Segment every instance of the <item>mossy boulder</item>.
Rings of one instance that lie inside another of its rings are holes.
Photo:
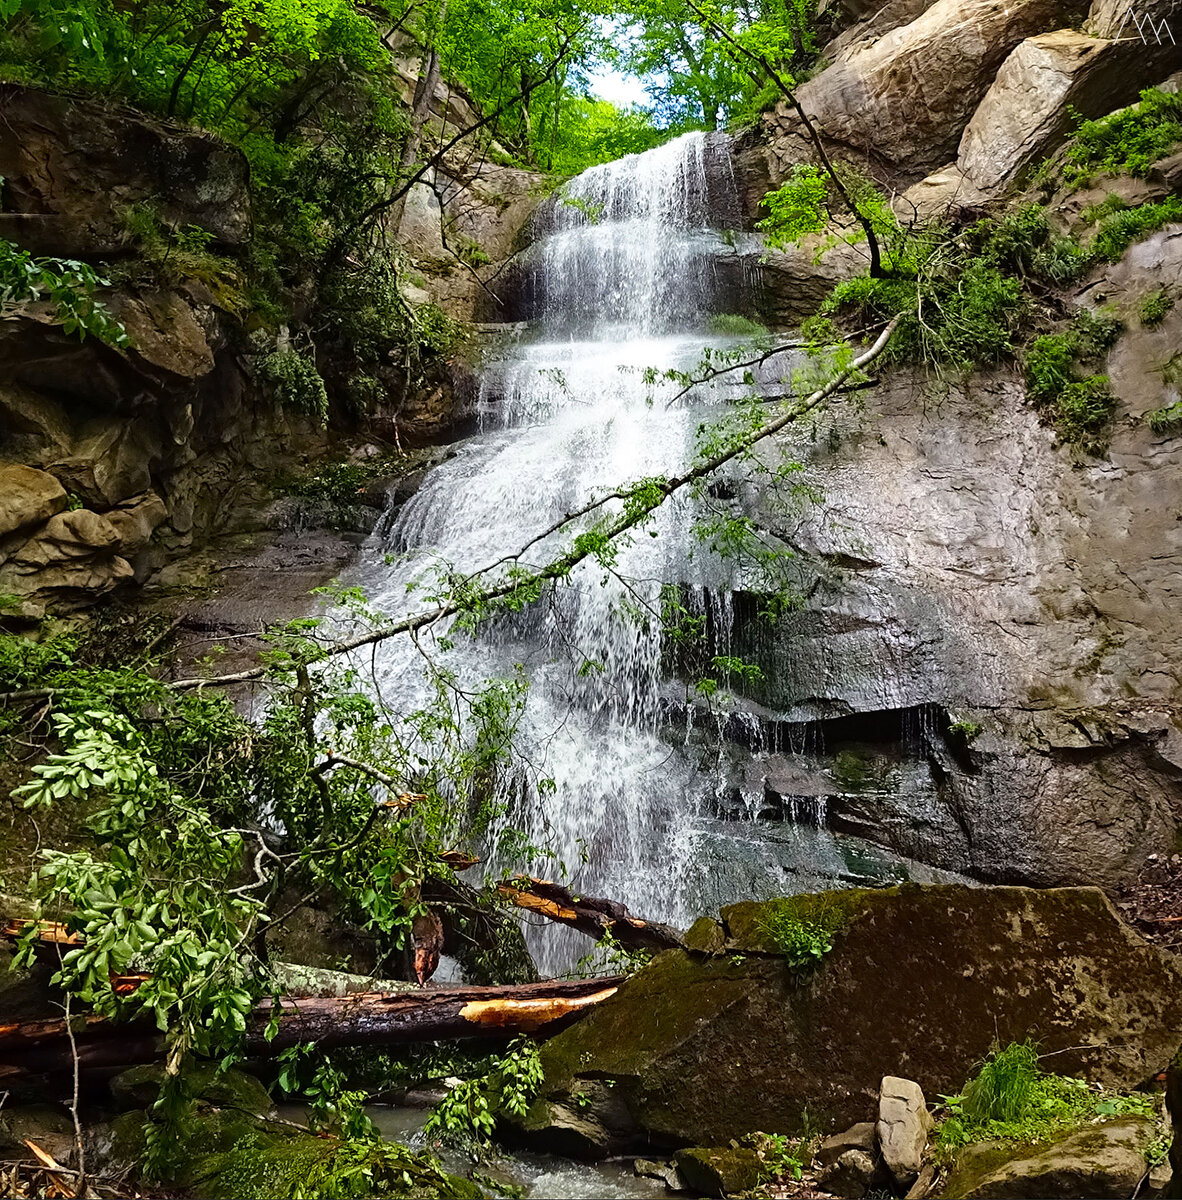
[[[220,1070],[214,1063],[197,1063],[186,1068],[184,1079],[186,1090],[191,1097],[219,1108],[232,1109],[254,1115],[268,1115],[275,1105],[265,1087],[253,1076],[234,1069]],[[128,1069],[112,1079],[109,1085],[113,1099],[121,1108],[148,1108],[156,1101],[165,1078],[164,1066],[156,1064],[145,1064]]]
[[[591,1156],[642,1146],[723,1145],[754,1130],[795,1134],[804,1111],[824,1129],[839,1129],[875,1114],[879,1084],[885,1075],[905,1075],[930,1095],[955,1092],[994,1043],[1035,1037],[1059,1070],[1121,1089],[1134,1088],[1166,1066],[1182,1037],[1182,969],[1123,924],[1100,890],[906,886],[889,890],[860,890],[725,908],[712,929],[699,921],[689,943],[707,949],[663,952],[581,1021],[548,1041],[541,1051],[546,1083],[517,1131],[536,1144],[547,1144],[556,1124],[554,1114],[573,1110],[603,1133]],[[794,916],[826,924],[834,948],[809,969],[787,963],[768,930]]]
[[[720,1148],[691,1148],[678,1151],[675,1157],[677,1169],[690,1189],[708,1196],[725,1197],[752,1190],[758,1185],[764,1170],[764,1163],[753,1149],[724,1147]]]
[[[1150,1168],[1146,1154],[1158,1133],[1158,1122],[1146,1117],[1130,1116],[1087,1126],[1067,1133],[1046,1144],[1021,1147],[992,1142],[968,1147],[960,1154],[939,1194],[947,1200],[1021,1200],[1037,1198],[1072,1200],[1076,1198],[1119,1198],[1133,1195]]]
[[[296,1196],[337,1200],[402,1200],[483,1200],[484,1192],[470,1180],[445,1172],[434,1158],[388,1142],[350,1142],[310,1135],[296,1128],[238,1111],[201,1107],[183,1121],[175,1143],[178,1149],[166,1183],[210,1200],[273,1200],[277,1197]],[[108,1162],[112,1168],[137,1170],[143,1160],[149,1119],[144,1110],[123,1113],[112,1123]]]

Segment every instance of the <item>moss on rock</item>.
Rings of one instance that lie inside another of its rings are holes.
[[[706,954],[709,937],[691,940],[695,950],[663,952],[578,1023],[547,1042],[541,1052],[546,1081],[528,1131],[538,1143],[548,1138],[544,1104],[556,1104],[598,1121],[609,1132],[612,1150],[641,1145],[722,1145],[755,1129],[788,1134],[798,1133],[803,1112],[823,1128],[842,1128],[874,1112],[879,1082],[888,1073],[915,1079],[928,1095],[955,1092],[994,1043],[1036,1038],[1060,1070],[1127,1091],[1165,1066],[1182,1038],[1182,969],[1123,925],[1099,889],[1045,889],[910,886],[733,906],[723,911],[727,953]],[[767,915],[786,906],[804,917],[824,909],[845,921],[830,953],[802,980],[760,933]],[[611,1085],[612,1113],[576,1101],[590,1080]]]
[[[1131,1196],[1150,1168],[1146,1155],[1158,1132],[1157,1122],[1147,1117],[1129,1116],[1070,1131],[1048,1144],[1024,1148],[993,1142],[966,1147],[959,1155],[940,1194],[948,1200],[965,1200],[979,1197],[983,1200],[1004,1200],[1035,1196],[1051,1198]]]
[[[724,1197],[750,1191],[758,1186],[764,1170],[764,1163],[753,1149],[725,1147],[721,1148],[694,1148],[681,1150],[675,1155],[676,1166],[690,1189],[708,1196]]]

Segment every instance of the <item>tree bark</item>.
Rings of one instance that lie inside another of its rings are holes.
[[[550,1036],[617,991],[623,977],[612,976],[585,980],[551,981],[517,986],[427,988],[383,993],[360,993],[334,998],[285,998],[277,1004],[277,1030],[270,1040],[265,1036],[274,1014],[270,1001],[257,1006],[248,1022],[244,1048],[248,1056],[265,1057],[299,1043],[314,1042],[322,1047],[399,1045],[446,1039],[504,1039],[521,1034]],[[51,1019],[0,1024],[0,1091],[44,1075],[73,1071],[73,1056],[65,1020]],[[80,1069],[120,1068],[156,1060],[163,1055],[164,1037],[149,1023],[116,1024],[92,1015],[72,1022]]]
[[[517,906],[573,928],[597,940],[609,935],[625,949],[656,952],[684,946],[681,934],[669,926],[633,917],[624,905],[609,899],[577,896],[568,889],[552,882],[529,877],[520,877],[498,886],[498,892]]]

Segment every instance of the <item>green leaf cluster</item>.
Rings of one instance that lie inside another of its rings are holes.
[[[1182,96],[1152,88],[1142,91],[1139,102],[1097,120],[1082,122],[1064,156],[1063,176],[1073,186],[1084,184],[1096,172],[1144,177],[1153,164],[1170,153],[1182,140]]]

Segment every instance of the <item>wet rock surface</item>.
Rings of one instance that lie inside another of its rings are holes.
[[[672,951],[659,956],[577,1025],[548,1041],[541,1052],[547,1083],[522,1124],[522,1136],[547,1144],[553,1124],[552,1108],[576,1107],[572,1097],[593,1082],[611,1095],[610,1145],[719,1145],[752,1130],[795,1133],[804,1109],[825,1128],[840,1128],[875,1111],[882,1077],[902,1069],[927,1094],[953,1094],[992,1045],[1034,1035],[1062,1071],[1123,1088],[1136,1087],[1166,1065],[1182,1038],[1179,967],[1123,925],[1100,892],[1093,889],[1031,890],[914,886],[880,892],[855,891],[726,908],[719,923],[705,918],[687,934],[687,945],[715,947],[712,953]],[[811,974],[790,968],[767,933],[767,921],[776,912],[806,920],[828,915],[842,923],[829,953]],[[598,1119],[600,1105],[594,1100],[583,1109],[585,1120]]]

